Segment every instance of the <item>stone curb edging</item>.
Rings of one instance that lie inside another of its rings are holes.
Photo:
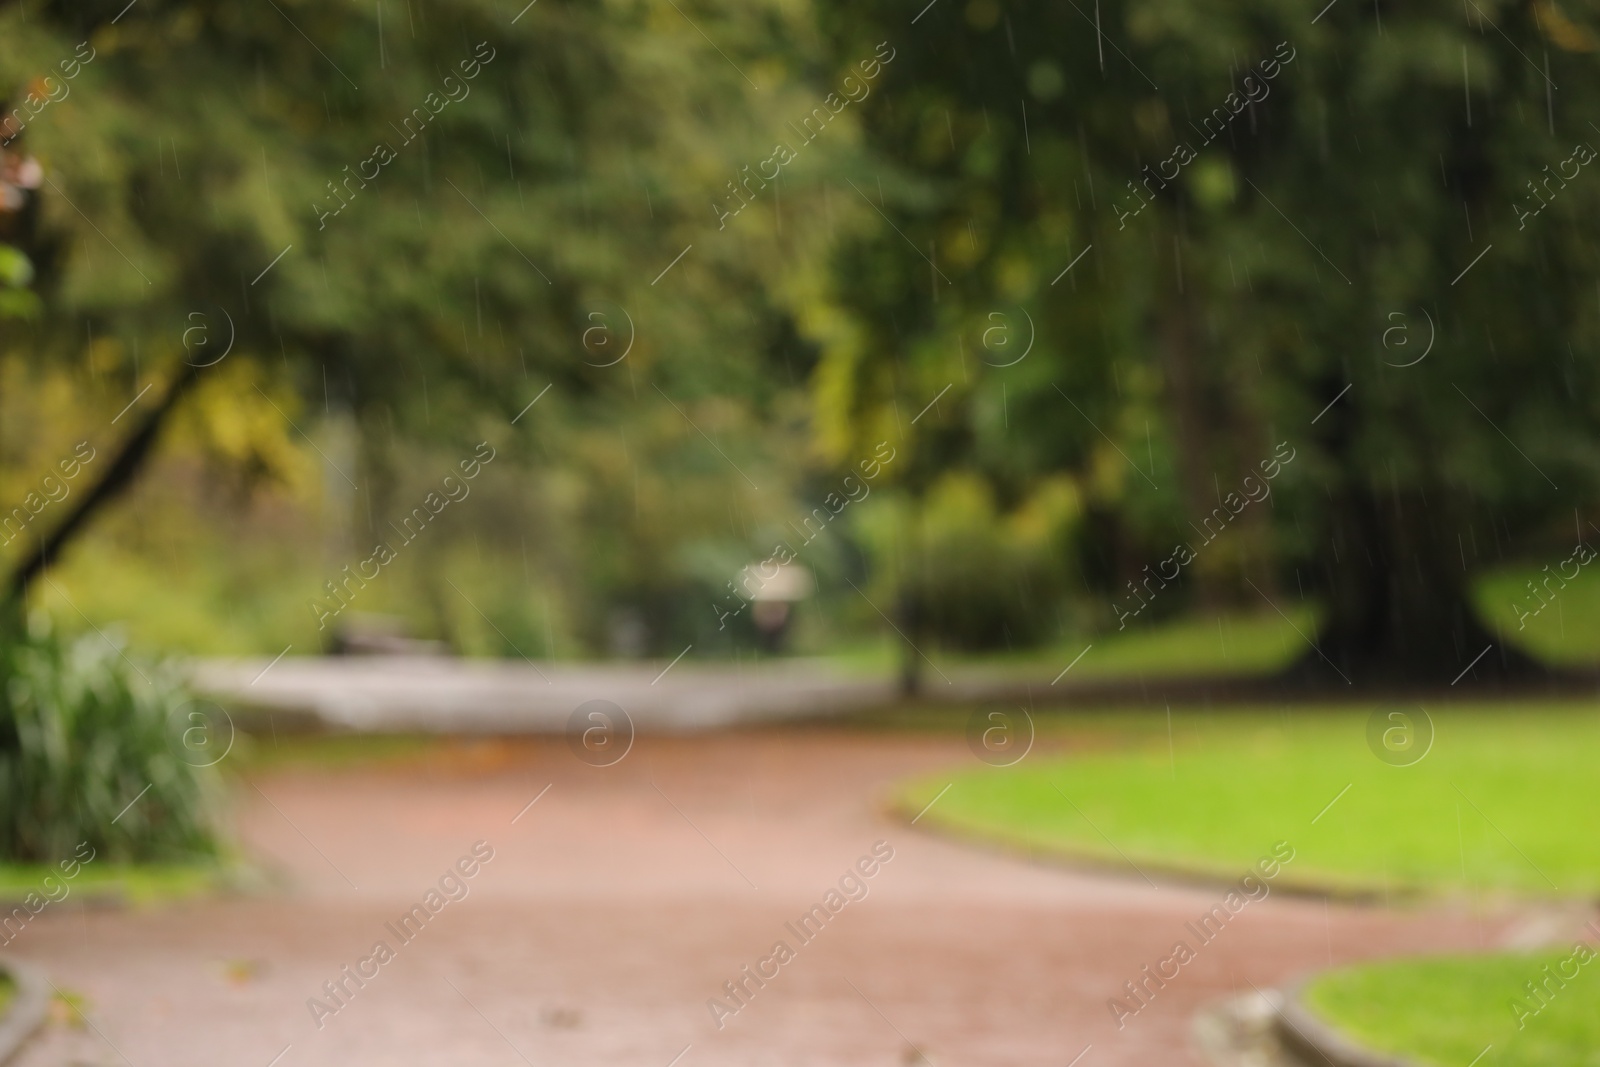
[[[1257,989],[1249,993],[1235,994],[1201,1007],[1191,1020],[1190,1033],[1192,1044],[1212,1067],[1303,1067],[1297,1056],[1291,1059],[1278,1037],[1276,1014],[1283,997],[1276,989]]]
[[[10,1008],[0,1020],[0,1065],[10,1062],[25,1044],[37,1031],[47,1019],[52,990],[41,971],[11,959],[2,959],[0,963],[0,970],[13,980],[14,992]]]
[[[1146,858],[1141,860],[1137,868],[1130,868],[1125,855],[1121,860],[1071,846],[1044,847],[991,835],[984,830],[932,821],[914,827],[920,832],[995,855],[1051,869],[1121,877],[1132,883],[1141,874],[1162,886],[1211,890],[1237,882],[1238,872],[1221,867],[1209,868]],[[1305,900],[1329,901],[1359,905],[1393,904],[1405,906],[1429,901],[1428,891],[1397,888],[1386,895],[1383,889],[1325,884],[1312,881],[1293,881],[1286,877],[1272,882],[1272,894]],[[913,828],[913,809],[892,793],[875,801],[879,815],[905,829]]]
[[[1280,1041],[1314,1067],[1327,1064],[1337,1067],[1420,1067],[1414,1061],[1369,1049],[1328,1024],[1306,1007],[1301,996],[1309,979],[1302,979],[1285,987],[1282,1004],[1276,1015],[1275,1026]]]

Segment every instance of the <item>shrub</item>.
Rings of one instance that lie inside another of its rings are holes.
[[[879,575],[892,576],[909,568],[901,587],[882,593],[913,596],[924,630],[945,646],[971,651],[1026,646],[1043,640],[1057,627],[1056,609],[1068,595],[1067,568],[1070,540],[1080,512],[1078,494],[1067,479],[1045,480],[1031,495],[1008,510],[1002,509],[989,483],[972,473],[951,471],[931,487],[917,512],[912,513],[903,499],[862,508],[861,528]],[[909,529],[912,544],[904,543]]]
[[[215,723],[191,716],[207,705],[194,704],[171,666],[130,659],[124,649],[98,633],[67,641],[49,633],[35,633],[0,649],[0,859],[46,863],[70,854],[79,842],[88,841],[100,856],[115,861],[185,861],[216,854],[213,819],[220,797],[216,771],[198,764],[207,762],[202,724],[215,740]]]

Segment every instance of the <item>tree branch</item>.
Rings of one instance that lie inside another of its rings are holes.
[[[31,581],[55,562],[62,551],[81,531],[91,518],[132,485],[144,465],[171,412],[196,379],[199,369],[186,362],[158,403],[124,444],[101,479],[80,498],[76,506],[58,526],[40,541],[34,551],[14,569],[7,583],[7,600],[15,604],[22,604]]]

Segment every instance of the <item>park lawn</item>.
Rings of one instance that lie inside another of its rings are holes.
[[[1266,675],[1288,667],[1297,657],[1307,654],[1318,625],[1318,611],[1302,603],[1284,599],[1282,615],[1268,607],[1258,611],[1194,612],[1158,623],[1069,640],[1049,649],[986,657],[989,662],[1067,665],[1087,644],[1093,646],[1068,676],[1080,680],[1140,677]],[[1524,619],[1517,612],[1542,603],[1525,588],[1529,580],[1543,577],[1541,570],[1525,562],[1484,573],[1475,584],[1474,600],[1485,621],[1505,637],[1546,662],[1561,666],[1595,666],[1600,658],[1600,577],[1572,581],[1545,609]],[[879,657],[893,656],[895,649],[890,641]]]
[[[1296,606],[1283,617],[1274,612],[1194,614],[1142,629],[1111,632],[1093,641],[1092,646],[1066,677],[1080,680],[1146,676],[1222,676],[1268,674],[1287,667],[1309,648],[1300,634],[1313,634],[1317,625],[1314,611]],[[1074,656],[1083,645],[1067,650]]]
[[[1543,981],[1542,967],[1549,965],[1553,971],[1573,954],[1569,948],[1553,952],[1437,957],[1392,961],[1335,970],[1313,979],[1303,996],[1313,1013],[1370,1048],[1445,1067],[1465,1067],[1492,1045],[1478,1067],[1600,1067],[1600,960],[1591,960],[1563,987],[1549,986],[1554,991],[1543,1008],[1524,990],[1524,983]],[[1539,1011],[1530,1017],[1511,1008],[1515,1000]],[[1567,963],[1569,974],[1577,964]]]
[[[1474,599],[1483,617],[1508,639],[1548,663],[1563,666],[1594,666],[1600,657],[1600,575],[1585,569],[1546,603],[1527,589],[1528,581],[1545,578],[1543,571],[1528,564],[1493,571],[1478,580]],[[1564,557],[1549,561],[1553,566]],[[1557,592],[1554,582],[1549,588]]]
[[[1317,618],[1313,609],[1297,606],[1286,610],[1287,618],[1271,611],[1196,613],[1150,625],[1073,638],[1063,642],[1011,652],[970,653],[930,650],[933,661],[942,668],[1011,670],[1021,668],[1054,674],[1071,664],[1070,680],[1098,680],[1146,677],[1261,675],[1285,668],[1310,648],[1302,636],[1314,633]],[[886,673],[896,669],[903,647],[892,633],[875,642],[856,641],[826,656],[830,666],[855,672]]]
[[[1287,667],[1298,657],[1307,654],[1318,625],[1318,611],[1287,598],[1279,603],[1285,613],[1268,608],[1252,612],[1195,612],[1155,624],[1106,633],[1092,639],[1093,647],[1073,669],[1070,678],[1095,679],[1122,677],[1266,675]],[[1485,621],[1511,641],[1544,661],[1558,666],[1595,666],[1600,657],[1600,577],[1572,580],[1544,609],[1523,619],[1518,609],[1531,610],[1542,602],[1526,589],[1528,581],[1545,577],[1539,568],[1526,561],[1486,573],[1475,583],[1474,600]],[[1092,641],[1088,638],[1059,645],[1045,655],[1036,650],[1014,658],[1066,663]]]
[[[1367,746],[1369,716],[1395,711],[1419,715],[1415,705],[1381,703],[1337,708],[1212,712],[1182,709],[1168,716],[1161,710],[1070,717],[1039,715],[1035,748],[1013,768],[995,768],[975,760],[901,785],[893,803],[908,818],[939,797],[918,824],[1033,852],[1143,869],[1235,880],[1281,841],[1296,850],[1276,884],[1376,894],[1503,891],[1553,897],[1600,891],[1600,836],[1592,832],[1600,806],[1600,776],[1593,765],[1600,748],[1600,717],[1592,704],[1437,705],[1429,709],[1436,735],[1428,755],[1409,768],[1385,764]]]
[[[1171,677],[1262,676],[1284,669],[1308,652],[1318,624],[1318,611],[1304,603],[1284,600],[1282,615],[1269,607],[1256,611],[1195,612],[1151,624],[1070,637],[1043,647],[984,654],[964,654],[926,648],[940,667],[1059,670],[1073,662],[1068,678],[1079,681]],[[1526,562],[1487,572],[1476,583],[1473,598],[1486,624],[1550,665],[1590,668],[1600,663],[1600,613],[1600,577],[1572,581],[1545,609],[1523,621],[1517,607],[1540,603],[1526,589],[1526,582],[1543,574]],[[875,642],[856,641],[826,657],[835,667],[864,671],[891,672],[900,659],[901,647],[892,633]]]

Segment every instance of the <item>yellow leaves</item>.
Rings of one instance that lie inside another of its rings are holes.
[[[853,449],[857,431],[855,414],[863,394],[856,376],[864,355],[864,338],[861,330],[848,313],[833,305],[819,301],[806,305],[800,316],[804,332],[822,345],[823,353],[813,376],[813,414],[816,445],[823,458],[833,464],[846,463]]]
[[[1548,38],[1558,47],[1566,51],[1584,53],[1596,51],[1596,38],[1588,29],[1572,21],[1553,0],[1535,0],[1533,8],[1538,24]]]
[[[943,227],[937,246],[940,259],[947,265],[957,269],[964,270],[976,264],[981,257],[981,250],[976,237],[969,224],[964,225],[960,222],[952,221]]]
[[[186,402],[187,426],[193,443],[227,464],[289,488],[291,492],[310,491],[319,483],[316,457],[278,408],[294,417],[295,404],[288,393],[265,387],[266,396],[255,388],[261,370],[250,361],[237,356],[205,370],[200,383]],[[273,396],[277,409],[266,397]]]
[[[952,265],[959,269],[975,264],[990,250],[1001,228],[1000,223],[1002,208],[993,193],[980,183],[964,201],[961,213],[944,219],[936,247],[941,265]]]
[[[925,572],[932,581],[964,601],[976,590],[999,584],[1008,585],[1024,576],[1050,584],[1048,576],[1057,572],[1061,564],[1063,543],[1073,532],[1081,514],[1079,490],[1068,476],[1045,478],[1019,506],[1007,512],[1000,510],[990,483],[978,473],[956,470],[943,475],[930,491],[923,506],[921,519]]]
[[[1007,252],[996,265],[997,290],[1006,300],[1020,302],[1031,296],[1035,290],[1038,277],[1038,267],[1031,257]]]
[[[122,343],[116,338],[103,336],[94,339],[90,342],[85,358],[91,375],[97,378],[114,373],[121,369],[124,363],[125,352]]]
[[[1043,480],[1035,487],[1033,493],[1012,516],[1011,525],[1018,541],[1032,549],[1045,551],[1076,523],[1083,510],[1082,495],[1076,482],[1070,476],[1058,475]]]
[[[94,437],[97,444],[102,438],[89,431],[98,420],[84,418],[80,394],[82,390],[69,375],[47,368],[35,370],[24,358],[10,357],[0,363],[0,421],[6,426],[8,443],[0,469],[0,514],[7,514],[30,492],[38,488],[41,477],[56,472],[55,463],[72,455],[74,443]]]
[[[1107,444],[1095,449],[1089,460],[1087,482],[1093,497],[1108,501],[1118,501],[1122,496],[1126,482],[1132,473],[1128,468],[1128,461],[1111,446]]]
[[[1059,475],[1042,480],[1027,499],[1009,513],[999,512],[991,485],[977,473],[956,471],[944,474],[930,491],[925,507],[930,526],[942,532],[943,539],[989,543],[997,550],[1025,555],[1048,552],[1069,531],[1081,513],[1081,495],[1075,482],[1069,476]]]

